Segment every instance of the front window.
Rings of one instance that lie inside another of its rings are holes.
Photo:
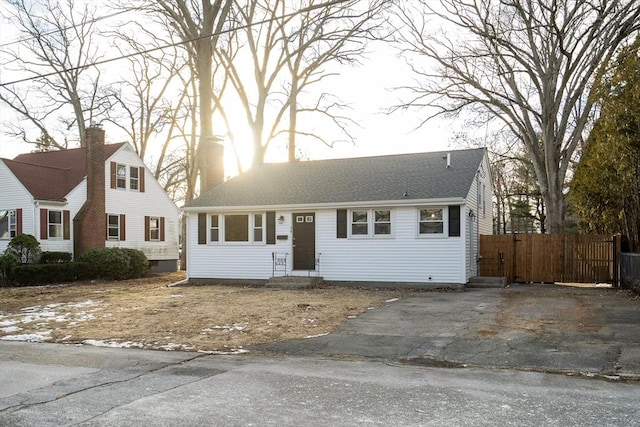
[[[254,232],[253,239],[254,242],[262,242],[263,238],[263,218],[262,214],[254,214],[254,221],[253,228]]]
[[[126,165],[122,164],[117,164],[116,167],[116,187],[119,188],[126,189],[126,184],[127,178],[126,180],[127,169]]]
[[[107,232],[108,240],[119,240],[120,236],[120,231],[119,227],[120,223],[119,219],[119,215],[108,215]]]
[[[63,220],[62,211],[48,210],[48,235],[50,239],[63,239]]]
[[[220,231],[219,216],[217,215],[211,215],[210,226],[210,241],[214,242],[218,242],[219,241]]]
[[[364,236],[368,235],[368,211],[364,210],[360,210],[356,211],[352,211],[351,214],[351,234],[354,235],[364,235]]]
[[[391,212],[388,210],[375,210],[374,215],[374,235],[387,235],[391,234]]]
[[[10,239],[16,236],[17,232],[16,214],[16,210],[0,210],[0,239]]]
[[[139,188],[139,169],[140,168],[131,166],[130,169],[130,189],[133,190],[138,190]]]
[[[246,215],[224,215],[224,233],[226,242],[249,242],[249,230],[248,226],[249,220],[249,216],[245,214]]]
[[[443,208],[430,208],[428,209],[420,209],[419,214],[419,232],[421,235],[440,234],[444,234],[444,223]]]
[[[151,241],[160,241],[160,219],[156,217],[150,217],[149,220],[149,237]]]

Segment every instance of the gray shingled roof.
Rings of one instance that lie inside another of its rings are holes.
[[[256,167],[221,184],[186,204],[185,208],[210,207],[223,207],[300,205],[417,199],[462,198],[466,197],[485,152],[483,148],[460,150],[355,158],[266,164]],[[451,153],[451,166],[446,168],[446,154]]]

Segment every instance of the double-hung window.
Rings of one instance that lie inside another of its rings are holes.
[[[0,210],[0,239],[11,239],[17,235],[17,227],[16,210]]]
[[[127,166],[123,164],[117,164],[116,167],[116,188],[126,189],[127,177]]]
[[[253,223],[253,241],[259,243],[263,241],[263,215],[261,214],[254,214],[253,217],[254,222]]]
[[[152,241],[160,241],[160,218],[156,217],[150,217],[149,220],[149,240]]]
[[[131,166],[129,169],[129,180],[130,184],[129,188],[132,190],[138,191],[139,189],[139,176],[140,168]]]
[[[419,235],[444,235],[444,208],[425,208],[419,210]]]
[[[63,218],[62,211],[54,210],[48,210],[48,237],[51,239],[63,239]]]
[[[351,213],[351,236],[368,236],[368,210],[353,210]]]
[[[351,210],[351,237],[366,237],[387,236],[391,236],[391,211],[388,209],[370,209],[366,210]]]
[[[374,235],[391,235],[391,214],[390,210],[374,210]]]
[[[220,228],[219,215],[215,214],[214,215],[210,215],[210,241],[213,242],[219,242],[220,236]]]
[[[108,215],[107,224],[107,234],[108,240],[112,240],[115,241],[120,240],[120,215]]]

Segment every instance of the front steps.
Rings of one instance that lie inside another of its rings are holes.
[[[476,276],[470,278],[468,283],[466,285],[467,288],[502,288],[506,286],[506,277],[486,277]]]
[[[270,287],[274,287],[288,289],[305,288],[309,288],[323,283],[323,278],[319,276],[278,276],[276,277],[271,277],[265,286]]]

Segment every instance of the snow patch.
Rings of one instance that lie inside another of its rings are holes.
[[[330,334],[327,333],[323,333],[321,334],[305,336],[304,338],[307,339],[320,337],[325,336]]]
[[[392,298],[387,300],[384,302],[389,303],[399,301],[399,298]]]
[[[128,341],[122,342],[113,341],[95,340],[86,340],[82,341],[82,344],[95,346],[98,347],[121,348],[144,348],[144,345],[141,343],[132,342]]]

